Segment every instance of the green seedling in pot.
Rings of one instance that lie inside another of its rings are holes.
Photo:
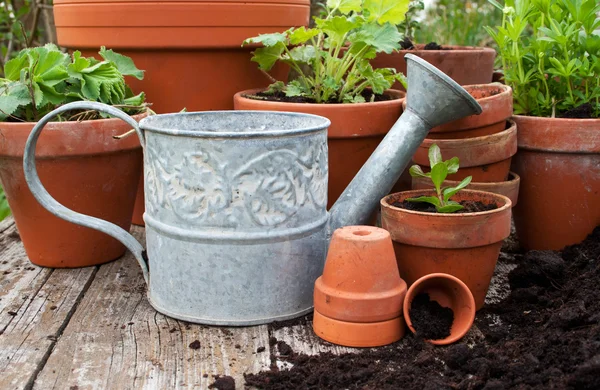
[[[440,149],[436,144],[432,144],[428,154],[430,163],[431,171],[425,174],[419,165],[413,165],[409,170],[412,177],[423,177],[430,178],[434,185],[436,192],[436,196],[423,196],[416,198],[409,198],[405,201],[414,202],[425,202],[434,205],[438,213],[452,213],[465,208],[457,202],[449,199],[463,189],[472,181],[472,176],[465,177],[456,187],[450,187],[442,188],[442,184],[448,175],[456,173],[459,168],[459,161],[458,157],[454,157],[446,161],[443,161]]]

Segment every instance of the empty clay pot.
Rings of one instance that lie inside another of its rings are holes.
[[[432,273],[424,276],[415,281],[408,290],[403,306],[404,317],[409,328],[412,332],[416,334],[416,330],[413,326],[410,316],[411,303],[418,294],[427,293],[432,301],[436,301],[443,307],[451,308],[454,314],[454,320],[451,327],[450,334],[447,338],[436,340],[425,340],[434,345],[447,345],[455,342],[462,338],[468,331],[471,327],[474,321],[476,311],[474,298],[468,287],[459,279],[451,275],[443,273]]]
[[[368,226],[348,226],[336,230],[332,237],[323,273],[315,282],[314,297],[314,313],[313,328],[316,334],[323,339],[336,344],[354,347],[371,347],[385,345],[399,340],[406,333],[402,313],[402,305],[407,289],[406,283],[400,278],[390,234],[384,229]]]
[[[444,158],[458,157],[460,162],[460,168],[458,172],[448,176],[449,180],[461,180],[468,176],[472,176],[474,182],[499,182],[507,180],[512,157],[517,151],[517,126],[513,121],[509,121],[506,130],[495,134],[471,138],[459,139],[433,139],[427,138],[419,147],[413,157],[413,161],[422,167],[425,172],[429,171],[428,149],[434,143],[438,145]]]
[[[485,204],[494,203],[499,207],[486,212],[444,214],[413,211],[393,206],[394,202],[401,202],[405,199],[422,195],[433,196],[435,191],[425,190],[414,190],[389,195],[381,200],[382,212],[382,227],[390,232],[393,242],[400,273],[409,286],[423,276],[433,273],[448,273],[458,278],[468,286],[474,297],[477,310],[483,306],[503,240],[509,236],[511,224],[511,200],[504,196],[480,191],[462,190],[451,198],[456,201],[480,201]]]
[[[517,204],[519,192],[520,176],[513,172],[509,172],[509,177],[506,181],[486,183],[471,182],[467,187],[468,189],[473,190],[489,192],[494,193],[508,197],[511,200],[513,208]],[[412,190],[423,189],[433,189],[434,186],[429,178],[417,177],[412,177]],[[443,187],[454,187],[456,186],[461,182],[453,180],[445,180],[443,183]]]
[[[328,195],[328,209],[332,206],[371,155],[402,113],[402,104],[405,96],[404,92],[389,90],[385,92],[396,99],[384,101],[349,104],[327,104],[295,103],[259,100],[245,97],[261,91],[261,89],[238,92],[234,97],[234,106],[236,110],[262,110],[299,112],[313,114],[327,117],[332,122],[328,130],[329,172]]]
[[[587,237],[600,222],[600,119],[582,119],[548,118],[524,116],[513,116],[514,121],[518,124],[518,152],[513,161],[512,169],[521,176],[521,183],[519,204],[514,210],[515,227],[521,245],[527,250],[560,250],[569,245],[579,243]]]
[[[446,74],[459,84],[463,85],[486,84],[492,82],[494,62],[497,53],[492,48],[443,45],[443,50],[424,50],[424,45],[416,45],[416,49],[410,50],[401,50],[390,54],[382,53],[378,53],[375,59],[371,60],[371,63],[374,68],[394,68],[405,75],[407,70],[404,56],[409,53],[413,54],[422,58]],[[397,83],[392,88],[402,89],[401,84]]]
[[[508,86],[498,83],[471,85],[464,87],[467,92],[476,99],[482,108],[482,113],[478,115],[472,115],[431,129],[427,137],[431,139],[457,139],[470,138],[484,136],[501,132],[506,129],[506,122],[512,116],[513,108],[513,102],[512,89]]]

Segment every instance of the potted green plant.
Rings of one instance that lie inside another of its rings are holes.
[[[404,22],[399,26],[404,38],[401,43],[402,50],[391,53],[379,53],[371,62],[375,68],[393,67],[400,73],[406,73],[406,62],[403,57],[407,53],[411,53],[420,57],[438,68],[461,85],[486,84],[492,82],[496,53],[494,49],[485,46],[479,37],[482,21],[494,19],[493,13],[482,10],[483,7],[468,7],[473,1],[465,2],[461,0],[438,0],[425,14],[420,22],[416,15],[425,8],[422,0],[412,0]],[[393,88],[400,88],[402,85],[396,84]],[[442,41],[442,45],[435,43]]]
[[[290,29],[282,33],[261,35],[246,40],[243,44],[263,44],[261,48],[255,50],[252,60],[258,63],[260,69],[266,73],[278,62],[288,63],[298,76],[286,83],[274,79],[270,87],[264,90],[250,90],[237,93],[234,98],[235,110],[270,110],[303,112],[326,116],[332,123],[328,132],[329,160],[329,178],[328,207],[332,205],[359,170],[401,114],[404,93],[389,89],[395,81],[404,82],[404,76],[393,69],[373,69],[369,62],[377,53],[384,52],[390,53],[400,47],[401,35],[395,25],[401,22],[408,7],[409,0],[394,1],[380,0],[329,0],[323,15],[315,18],[315,28]]]
[[[23,172],[23,155],[26,141],[33,127],[46,113],[68,102],[84,100],[103,102],[118,107],[139,121],[147,112],[144,93],[134,95],[124,81],[126,75],[142,78],[143,74],[129,58],[104,48],[99,53],[102,61],[83,57],[76,51],[70,56],[54,45],[50,44],[45,46],[25,49],[4,65],[4,77],[0,79],[0,179],[29,259],[35,264],[51,267],[77,267],[103,263],[121,256],[126,249],[119,242],[102,233],[66,222],[52,215],[39,205],[28,189]],[[130,130],[125,123],[117,119],[108,119],[92,111],[62,113],[60,121],[49,123],[37,146],[37,168],[41,178],[54,198],[68,207],[83,213],[112,221],[129,230],[142,162],[142,150],[137,137],[113,138]]]
[[[514,218],[519,240],[525,249],[558,249],[582,241],[600,222],[600,87],[600,37],[597,32],[600,25],[600,4],[594,0],[537,0],[507,1],[505,6],[490,0],[504,15],[501,27],[487,29],[497,43],[504,72],[504,82],[514,90],[514,119],[518,128],[518,151],[513,161],[513,170],[522,178],[518,204],[514,209]]]
[[[472,292],[477,310],[482,308],[503,240],[509,236],[511,220],[511,201],[507,197],[492,193],[463,189],[471,182],[471,177],[466,177],[455,187],[442,187],[447,175],[458,173],[459,159],[455,157],[443,162],[439,147],[434,143],[429,150],[430,172],[425,173],[418,164],[410,168],[411,175],[430,179],[434,186],[433,190],[422,189],[402,192],[389,195],[381,200],[382,212],[382,227],[391,233],[400,274],[410,287],[418,279],[428,274],[437,273],[445,273],[457,277],[467,285]]]

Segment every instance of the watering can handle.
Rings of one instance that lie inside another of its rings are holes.
[[[56,216],[69,222],[97,230],[109,235],[123,243],[135,256],[142,269],[143,277],[147,284],[149,275],[144,248],[131,234],[115,224],[93,217],[78,213],[69,209],[58,202],[49,194],[40,181],[35,164],[35,152],[38,139],[44,126],[58,114],[73,110],[94,110],[108,114],[124,121],[135,129],[140,139],[140,143],[145,146],[145,139],[143,133],[135,120],[120,110],[105,104],[94,102],[74,102],[63,105],[44,116],[34,127],[27,140],[24,153],[24,168],[25,178],[32,194],[42,206]]]

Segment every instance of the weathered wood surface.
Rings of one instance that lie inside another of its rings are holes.
[[[280,356],[278,346],[268,344],[273,338],[286,343],[297,353],[314,354],[322,352],[343,353],[360,350],[336,346],[322,341],[314,335],[309,318],[281,328],[277,325],[240,328],[219,328],[191,324],[171,319],[155,311],[147,302],[144,282],[135,259],[129,254],[114,262],[102,266],[73,270],[55,270],[34,266],[28,261],[12,220],[4,220],[0,225],[0,389],[207,389],[218,374],[234,377],[237,389],[244,389],[244,374],[268,369],[272,363],[284,369],[287,365]],[[514,265],[501,263],[498,268],[487,298],[490,302],[503,298],[506,293],[506,274]],[[144,228],[133,227],[132,232],[143,243]],[[478,329],[472,329],[468,336],[474,343],[480,336]],[[190,348],[197,340],[198,348]]]

